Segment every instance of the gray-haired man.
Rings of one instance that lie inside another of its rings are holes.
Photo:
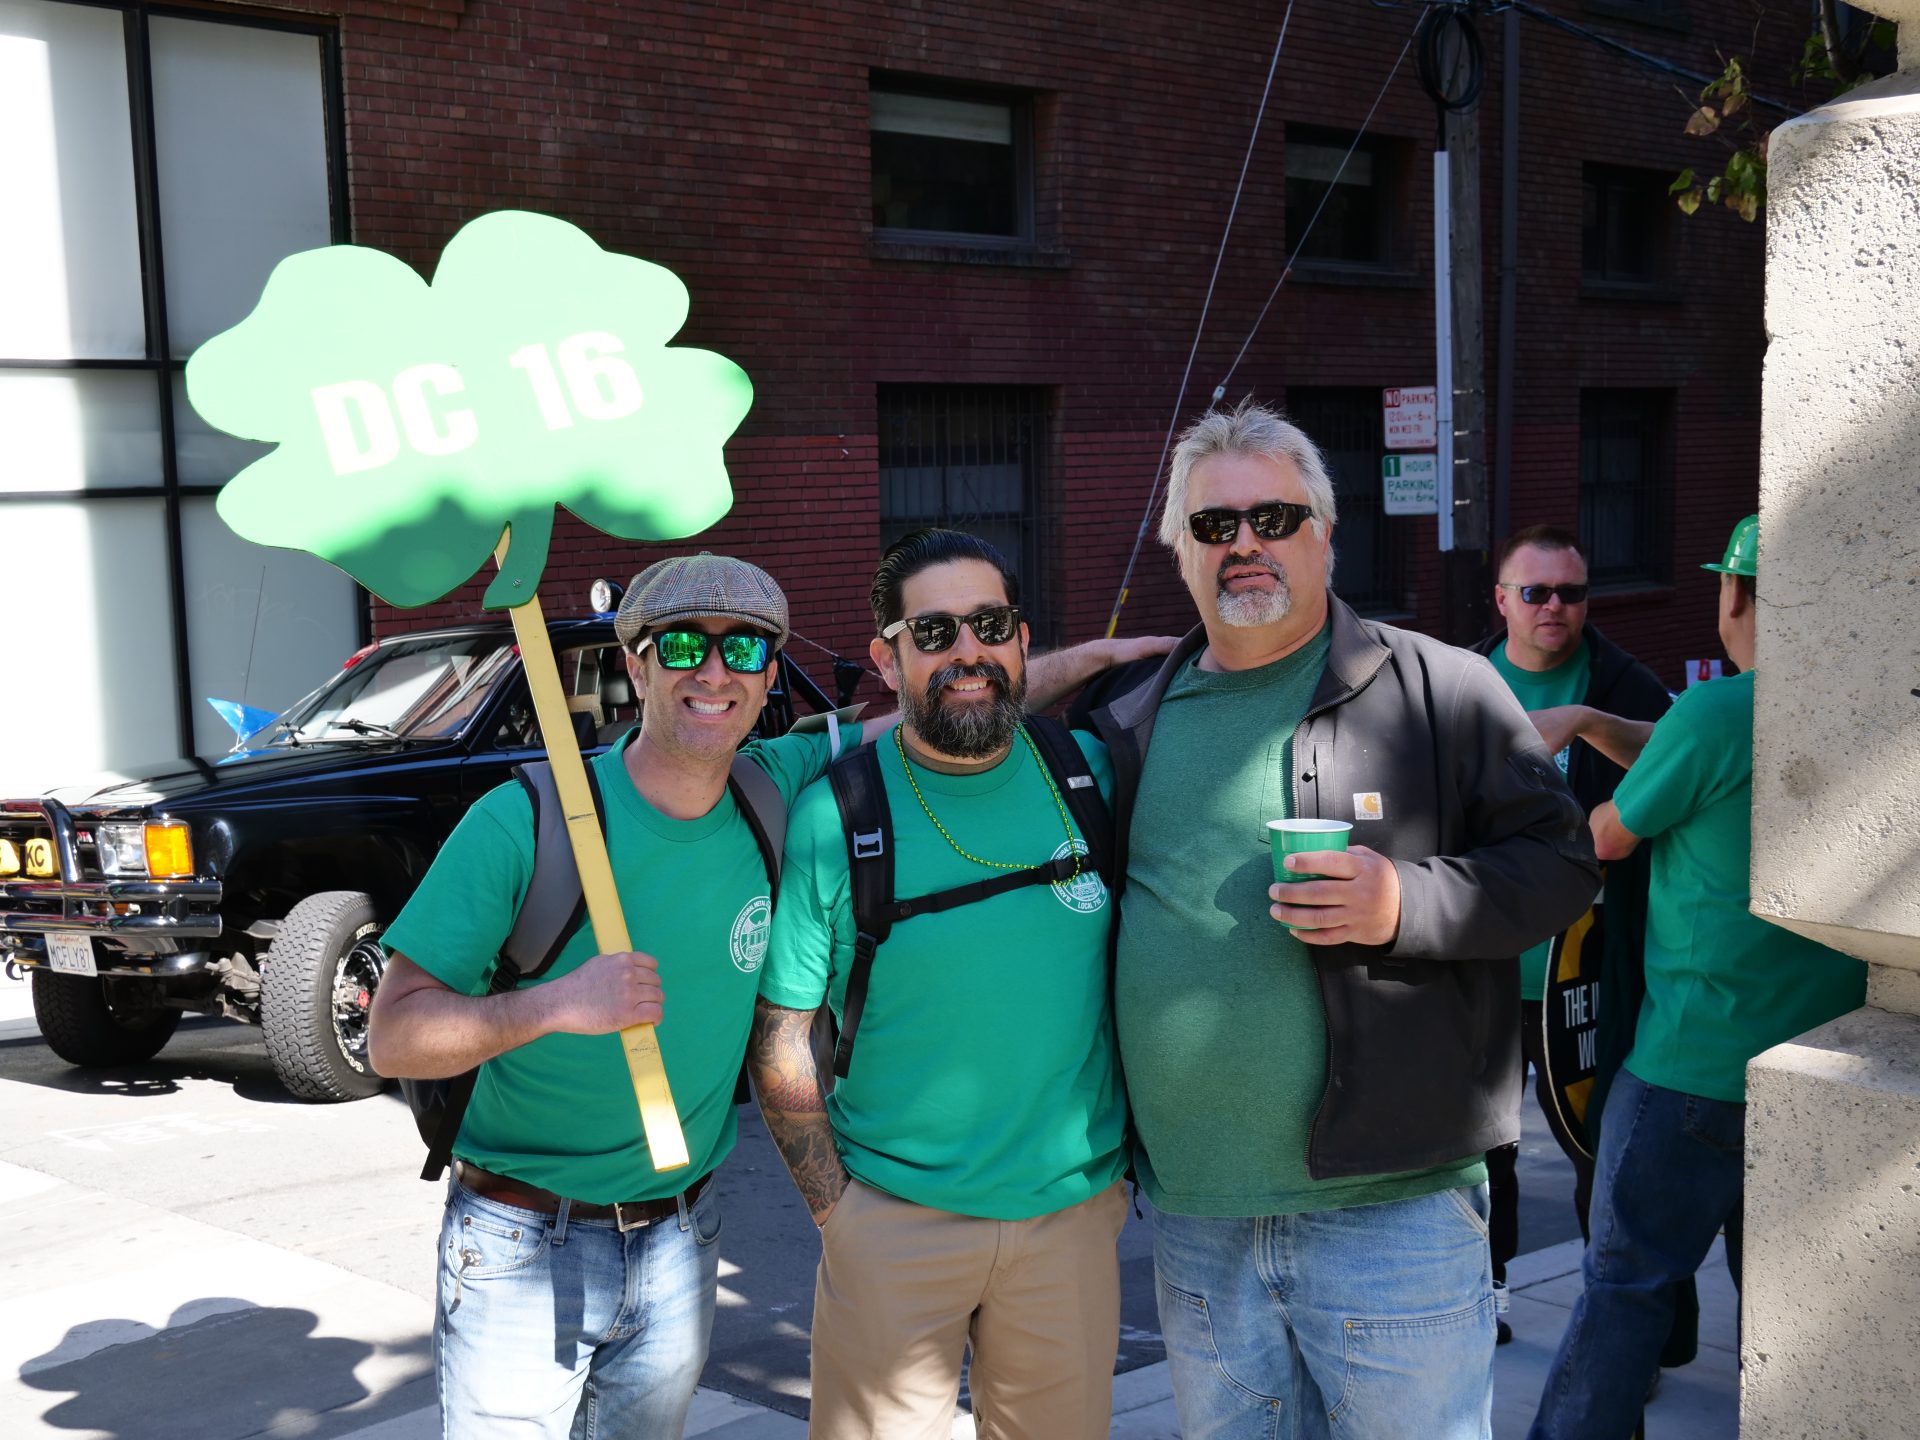
[[[1160,537],[1174,552],[1201,619],[1152,680],[1093,715],[1115,768],[1115,822],[1125,862],[1114,981],[1118,1031],[1136,1131],[1135,1169],[1153,1205],[1161,1316],[1183,1436],[1270,1436],[1277,1414],[1295,1435],[1477,1437],[1489,1434],[1494,1332],[1482,1153],[1517,1136],[1520,1080],[1514,956],[1579,916],[1599,880],[1582,814],[1521,708],[1484,659],[1414,634],[1361,620],[1330,592],[1333,489],[1313,442],[1273,411],[1247,403],[1194,424],[1175,450]],[[1264,822],[1292,816],[1353,822],[1350,850],[1295,858],[1312,878],[1274,887]]]

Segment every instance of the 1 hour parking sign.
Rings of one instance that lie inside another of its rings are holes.
[[[1438,513],[1438,458],[1432,454],[1385,455],[1382,462],[1383,486],[1383,512],[1388,515],[1426,515]]]

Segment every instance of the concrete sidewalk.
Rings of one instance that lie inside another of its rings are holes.
[[[0,1436],[201,1440],[216,1433],[324,1440],[437,1440],[440,1430],[429,1359],[430,1304],[411,1292],[304,1254],[0,1160],[0,1341]],[[1522,1440],[1579,1286],[1579,1245],[1576,1240],[1520,1256],[1510,1268],[1514,1341],[1497,1351],[1493,1432],[1497,1440]],[[1701,1352],[1694,1364],[1666,1374],[1647,1415],[1650,1440],[1736,1440],[1738,1425],[1737,1301],[1718,1242],[1700,1276]],[[1175,1440],[1179,1433],[1164,1362],[1119,1375],[1114,1382],[1114,1440]],[[714,1440],[804,1440],[806,1422],[716,1390],[700,1391],[686,1433]],[[205,1381],[238,1339],[276,1345],[277,1364],[267,1372],[246,1365],[209,1395]],[[0,979],[0,1040],[35,1034],[26,984]],[[75,1104],[0,1084],[0,1102]],[[972,1440],[973,1421],[961,1414],[952,1434]]]

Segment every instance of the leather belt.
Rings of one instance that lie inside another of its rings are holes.
[[[569,1203],[569,1220],[611,1220],[623,1232],[649,1225],[677,1214],[679,1200],[692,1207],[711,1181],[711,1174],[701,1178],[679,1195],[646,1200],[598,1204],[574,1200]],[[564,1199],[558,1194],[462,1161],[459,1167],[459,1182],[474,1194],[509,1205],[549,1215],[556,1215]]]

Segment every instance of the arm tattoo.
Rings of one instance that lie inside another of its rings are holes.
[[[748,1061],[766,1126],[812,1214],[817,1219],[838,1201],[848,1182],[825,1109],[811,1034],[814,1012],[775,1006],[764,1000],[757,1002],[748,1050]]]

